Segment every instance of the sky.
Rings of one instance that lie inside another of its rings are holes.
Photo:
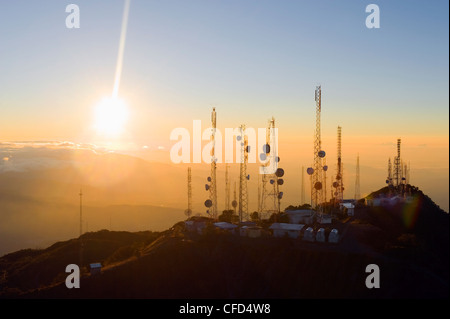
[[[388,158],[395,156],[396,138],[402,138],[403,156],[411,164],[413,177],[416,168],[418,180],[448,210],[449,74],[449,1],[287,1],[217,0],[163,1],[131,0],[119,96],[128,106],[129,116],[123,133],[113,138],[100,137],[94,128],[95,106],[113,90],[122,20],[124,1],[75,0],[71,2],[51,0],[29,1],[4,1],[0,6],[0,141],[71,141],[77,143],[95,143],[130,151],[150,160],[170,161],[168,149],[175,143],[168,138],[173,128],[182,127],[192,130],[192,121],[200,119],[204,128],[209,126],[211,108],[216,106],[219,128],[234,127],[244,123],[252,128],[266,127],[268,119],[274,115],[279,132],[281,161],[292,170],[292,179],[299,179],[299,167],[311,165],[315,114],[314,88],[322,84],[322,144],[328,155],[328,164],[336,161],[336,129],[339,124],[343,132],[343,159],[345,167],[353,174],[357,153],[361,158],[361,165],[384,171]],[[365,7],[372,2],[380,7],[380,29],[368,29],[365,25],[366,16]],[[80,9],[80,29],[66,29],[66,5],[76,3]],[[368,193],[377,184],[372,177],[370,181],[362,182],[362,193]],[[427,170],[436,172],[427,176]],[[379,186],[383,186],[384,175]]]

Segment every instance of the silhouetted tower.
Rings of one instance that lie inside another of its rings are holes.
[[[344,191],[343,182],[343,165],[342,160],[341,145],[342,145],[341,141],[342,131],[340,126],[338,126],[337,131],[337,166],[336,181],[332,184],[335,189],[334,196],[335,194],[335,202],[337,203],[342,202],[343,198],[343,189]]]
[[[237,199],[237,184],[238,183],[234,182],[234,194],[233,198],[232,205],[234,212],[235,215],[236,213],[236,208],[238,204]]]
[[[305,169],[303,165],[302,167],[301,184],[301,201],[300,205],[306,204],[305,203],[305,192],[304,175]]]
[[[401,148],[401,139],[398,139],[397,142],[397,155],[394,159],[393,178],[395,188],[396,187],[400,186],[402,183],[402,175],[401,156],[400,150]]]
[[[83,194],[81,188],[80,191],[79,195],[80,199],[80,212],[79,216],[80,228],[80,238],[83,233],[82,230],[82,223],[83,225],[82,217],[82,198]]]
[[[209,190],[210,192],[210,199],[213,205],[209,209],[209,214],[213,219],[217,219],[217,215],[218,211],[217,206],[217,198],[216,169],[216,165],[217,159],[215,156],[215,144],[216,122],[216,114],[215,107],[213,107],[212,115],[211,117],[212,127],[211,142],[212,140],[211,159],[211,178]]]
[[[247,182],[249,178],[249,175],[247,175],[248,150],[248,139],[246,134],[245,136],[245,125],[241,125],[240,130],[240,135],[237,137],[240,142],[241,150],[240,172],[239,187],[239,221],[241,222],[249,219],[248,212],[248,197]]]
[[[323,201],[326,202],[327,202],[327,185],[326,181],[327,177],[326,174],[328,167],[326,164],[326,158],[324,158],[323,161],[324,166],[323,167]]]
[[[406,184],[410,184],[410,163],[409,161],[407,166],[407,168],[405,163],[406,174],[405,172],[406,177],[405,175],[406,179]]]
[[[361,196],[360,193],[360,172],[359,157],[359,153],[357,156],[356,168],[356,172],[355,189],[355,200],[359,200]]]
[[[187,208],[185,211],[185,215],[189,218],[192,214],[192,182],[191,167],[188,167],[187,186],[187,191],[188,199]]]
[[[393,186],[393,180],[392,165],[391,158],[389,158],[388,163],[388,175],[386,180],[386,184],[389,186]]]
[[[322,159],[325,155],[321,148],[321,125],[320,121],[321,113],[321,86],[317,86],[315,91],[316,111],[316,125],[314,137],[314,160],[312,178],[312,204],[314,208],[318,208],[322,204],[323,200],[323,174]]]
[[[227,162],[226,166],[225,175],[225,210],[230,210],[230,192],[229,173],[229,165]]]
[[[284,182],[280,177],[282,177],[284,171],[278,168],[278,163],[280,159],[277,152],[277,139],[275,125],[275,120],[273,117],[269,121],[266,130],[266,144],[263,145],[262,153],[260,153],[260,158],[262,161],[266,161],[260,168],[260,173],[262,176],[262,182],[260,202],[260,219],[268,219],[273,213],[278,213],[280,209],[279,201],[283,195],[279,190],[279,186]]]
[[[83,246],[84,246],[83,242],[82,237],[81,238],[83,232],[82,231],[82,198],[83,194],[81,188],[80,191],[79,195],[80,199],[80,234],[79,241],[80,245],[79,250],[79,263],[80,271],[81,271],[83,264]]]

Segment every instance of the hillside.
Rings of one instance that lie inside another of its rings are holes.
[[[339,244],[308,243],[301,240],[268,237],[256,238],[245,238],[209,229],[202,235],[186,232],[182,221],[163,233],[142,232],[136,233],[102,231],[83,235],[81,239],[85,242],[84,266],[91,262],[102,262],[105,266],[101,275],[82,275],[80,289],[67,289],[64,284],[66,264],[78,262],[79,238],[56,244],[44,250],[24,250],[0,258],[0,266],[2,297],[41,298],[259,298],[449,298],[449,215],[443,212],[424,196],[417,193],[415,208],[416,224],[405,223],[405,212],[412,211],[410,204],[387,209],[378,207],[362,207],[357,210],[356,216],[333,224],[344,236]],[[369,264],[378,264],[381,272],[381,289],[370,289],[365,288],[365,267]]]

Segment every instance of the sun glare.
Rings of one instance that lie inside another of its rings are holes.
[[[105,98],[96,106],[95,111],[95,127],[98,133],[108,135],[117,135],[121,133],[124,129],[125,124],[128,118],[128,109],[126,104],[121,100],[117,98],[108,97],[110,98]]]

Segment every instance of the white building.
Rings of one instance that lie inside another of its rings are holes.
[[[321,228],[317,231],[316,236],[316,241],[319,242],[325,242],[325,229],[323,228]]]
[[[303,237],[304,242],[305,241],[314,242],[315,240],[315,236],[313,228],[309,227],[305,230]]]
[[[302,224],[298,224],[278,223],[274,223],[268,228],[272,230],[273,230],[273,236],[276,237],[285,237],[286,235],[291,238],[299,238],[300,236],[300,231],[303,229],[304,225]]]
[[[289,221],[289,223],[294,224],[312,224],[313,220],[313,217],[315,212],[312,210],[288,210],[284,212],[288,215]]]
[[[328,242],[333,243],[338,243],[339,241],[339,234],[337,229],[332,229],[329,235]]]
[[[347,212],[348,216],[354,216],[354,212],[355,206],[353,203],[347,203],[343,202],[345,203],[340,203],[340,208],[342,209],[347,208]]]
[[[234,230],[238,227],[237,225],[226,222],[218,222],[214,223],[214,225],[215,227],[220,229],[223,230],[230,232],[234,232]]]

